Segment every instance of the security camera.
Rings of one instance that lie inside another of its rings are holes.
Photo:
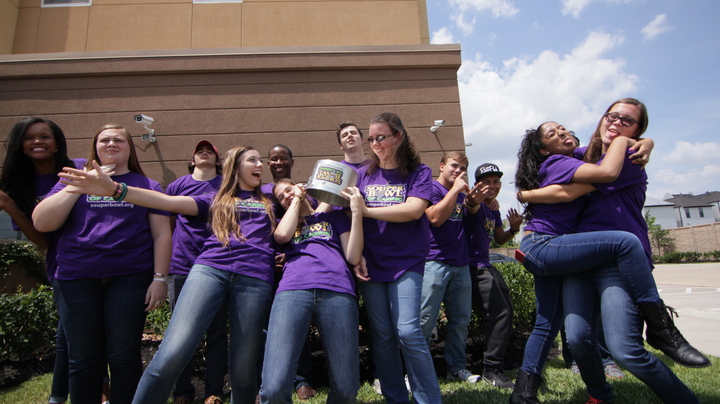
[[[142,124],[149,133],[140,135],[143,141],[156,142],[155,134],[155,130],[149,128],[154,122],[153,118],[142,114],[138,114],[133,116],[136,123]]]
[[[154,120],[153,118],[142,114],[136,114],[138,115],[134,115],[135,122],[141,124],[148,126],[153,124]]]
[[[437,132],[437,131],[439,127],[440,126],[433,126],[429,129],[434,133]]]
[[[445,126],[446,122],[445,120],[435,120],[434,123],[435,126]]]

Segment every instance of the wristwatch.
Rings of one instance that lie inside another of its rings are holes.
[[[519,228],[518,230],[514,230],[511,228],[509,228],[508,231],[512,233],[514,235],[515,235],[519,232]]]

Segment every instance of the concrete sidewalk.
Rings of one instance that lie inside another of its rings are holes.
[[[659,292],[666,305],[671,306],[677,310],[679,317],[674,320],[683,335],[691,344],[704,353],[720,357],[720,263],[697,263],[695,264],[666,264],[658,265],[653,272]]]

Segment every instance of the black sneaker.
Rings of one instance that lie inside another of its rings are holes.
[[[497,387],[507,389],[514,389],[514,384],[504,373],[502,369],[488,369],[483,372],[482,376],[482,380],[491,384]]]

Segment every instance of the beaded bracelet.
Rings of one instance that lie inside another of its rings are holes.
[[[124,182],[120,182],[119,185],[121,190],[119,196],[114,196],[111,198],[115,201],[122,201],[126,196],[128,191],[128,187]]]

